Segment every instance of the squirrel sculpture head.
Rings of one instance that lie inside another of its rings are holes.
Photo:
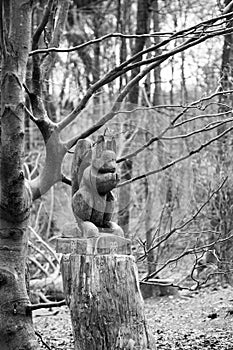
[[[111,139],[106,139],[106,137],[102,135],[99,135],[95,146],[92,153],[92,167],[94,167],[98,173],[112,173],[116,172],[116,142],[114,137],[111,137]]]

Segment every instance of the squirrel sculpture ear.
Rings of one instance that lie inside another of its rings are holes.
[[[116,153],[116,142],[114,137],[111,137],[111,139],[106,141],[106,149],[109,150],[114,151],[112,152]]]
[[[111,149],[116,153],[117,152],[116,141],[114,137],[112,137],[111,144]]]
[[[99,135],[97,139],[96,146],[96,157],[99,158],[100,158],[104,150],[104,146],[105,146],[104,144],[105,140],[103,135]]]

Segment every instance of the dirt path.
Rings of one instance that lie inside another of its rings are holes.
[[[228,288],[208,289],[198,293],[182,293],[178,296],[154,298],[149,299],[145,301],[145,308],[149,331],[153,337],[151,344],[152,350],[192,350],[207,350],[211,349],[218,350],[233,350],[233,289],[229,287]],[[67,307],[60,308],[55,308],[51,311],[45,310],[39,310],[34,313],[34,321],[37,332],[41,335],[43,340],[54,350],[74,350],[70,318]],[[41,350],[47,348],[42,345]]]

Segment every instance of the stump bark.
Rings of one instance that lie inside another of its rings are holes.
[[[104,234],[96,238],[60,238],[57,242],[57,251],[63,254],[61,262],[61,267],[64,291],[67,303],[70,309],[75,345],[75,350],[144,350],[149,348],[149,345],[145,321],[143,300],[140,291],[136,264],[134,258],[131,254],[131,250],[130,241],[121,237],[110,234]]]

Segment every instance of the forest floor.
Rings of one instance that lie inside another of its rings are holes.
[[[145,300],[145,310],[149,332],[152,336],[151,347],[152,350],[205,350],[213,349],[216,350],[233,350],[233,288],[229,287],[211,287],[198,292],[181,292],[177,295],[171,296],[151,298]],[[67,306],[59,307],[51,310],[41,309],[33,312],[36,331],[41,345],[41,349],[61,350],[73,350],[74,346],[71,327],[70,315]],[[42,341],[47,344],[43,345]]]

